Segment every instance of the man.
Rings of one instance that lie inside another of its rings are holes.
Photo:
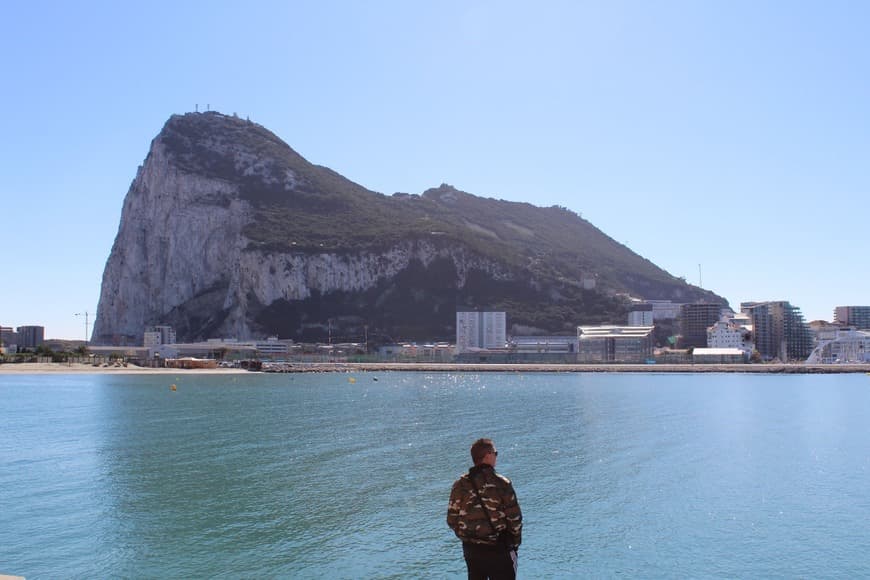
[[[453,484],[447,514],[447,524],[462,542],[469,580],[512,580],[516,578],[517,560],[517,551],[521,542],[522,516],[515,492],[509,479],[496,473],[495,469],[498,453],[492,440],[483,438],[475,441],[471,448],[471,454],[474,466]]]

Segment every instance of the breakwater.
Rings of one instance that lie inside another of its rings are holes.
[[[261,372],[295,373],[318,372],[374,372],[397,371],[438,372],[520,372],[525,373],[538,372],[561,373],[717,373],[819,374],[870,373],[870,364],[815,365],[797,364],[613,364],[468,364],[446,363],[356,363],[340,362],[318,363],[273,363],[263,362]]]

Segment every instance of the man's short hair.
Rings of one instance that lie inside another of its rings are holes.
[[[480,465],[487,454],[494,451],[495,447],[493,441],[488,438],[481,438],[474,442],[471,447],[471,456],[475,465]]]

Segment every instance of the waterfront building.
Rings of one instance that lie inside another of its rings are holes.
[[[721,304],[699,302],[697,303],[682,304],[680,311],[680,344],[682,348],[707,347],[707,329],[718,321],[721,316],[722,308]]]
[[[444,342],[418,344],[416,343],[408,343],[385,345],[378,347],[376,355],[377,360],[389,362],[452,362],[454,355],[454,346]]]
[[[234,358],[255,357],[271,360],[282,360],[287,358],[301,347],[290,339],[281,339],[276,336],[270,336],[265,339],[241,341],[234,338],[212,338],[208,339],[201,350],[209,356],[216,356],[220,358]],[[183,348],[185,345],[177,345]],[[204,343],[193,343],[200,345]]]
[[[578,361],[586,363],[642,363],[652,359],[653,351],[652,333],[654,326],[579,326],[578,331]]]
[[[834,322],[839,325],[853,327],[857,329],[870,329],[870,306],[837,306],[834,311]]]
[[[821,364],[850,363],[870,363],[870,331],[859,330],[849,327],[844,328],[838,327],[825,327],[818,330],[816,334],[816,345],[807,359],[807,363]]]
[[[578,340],[577,334],[571,335],[547,335],[513,336],[509,338],[507,355],[503,362],[510,363],[564,364],[577,362]],[[498,360],[491,355],[488,355],[490,361]]]
[[[257,341],[253,343],[253,345],[259,356],[264,357],[286,356],[289,352],[293,341],[284,341],[280,340],[276,337],[269,337],[264,341]]]
[[[755,345],[763,360],[777,359],[783,362],[805,361],[813,349],[813,341],[810,327],[806,323],[800,310],[786,301],[770,301],[766,302],[741,302],[741,311],[749,316],[752,321]]]
[[[36,348],[43,345],[44,341],[44,326],[19,326],[16,330],[18,337],[18,348]]]
[[[169,368],[192,369],[215,369],[218,365],[218,361],[214,359],[207,359],[191,357],[184,357],[180,358],[167,358],[165,361],[165,367]]]
[[[456,351],[460,353],[477,349],[504,349],[506,345],[506,313],[495,311],[456,311]]]
[[[733,319],[721,319],[707,329],[707,348],[714,348],[739,349],[747,354],[747,356],[751,354],[754,349],[750,331],[745,327],[734,322]]]
[[[574,335],[570,336],[513,336],[508,343],[513,352],[520,354],[550,354],[554,353],[563,354],[576,354],[578,350],[578,337]]]
[[[748,353],[744,350],[740,348],[695,348],[692,353],[692,359],[695,364],[739,364],[746,363],[749,357]]]

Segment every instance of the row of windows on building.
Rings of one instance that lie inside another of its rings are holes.
[[[0,346],[7,352],[13,353],[23,349],[33,349],[43,345],[45,342],[45,332],[43,326],[29,325],[27,326],[20,326],[16,328],[0,326]]]

